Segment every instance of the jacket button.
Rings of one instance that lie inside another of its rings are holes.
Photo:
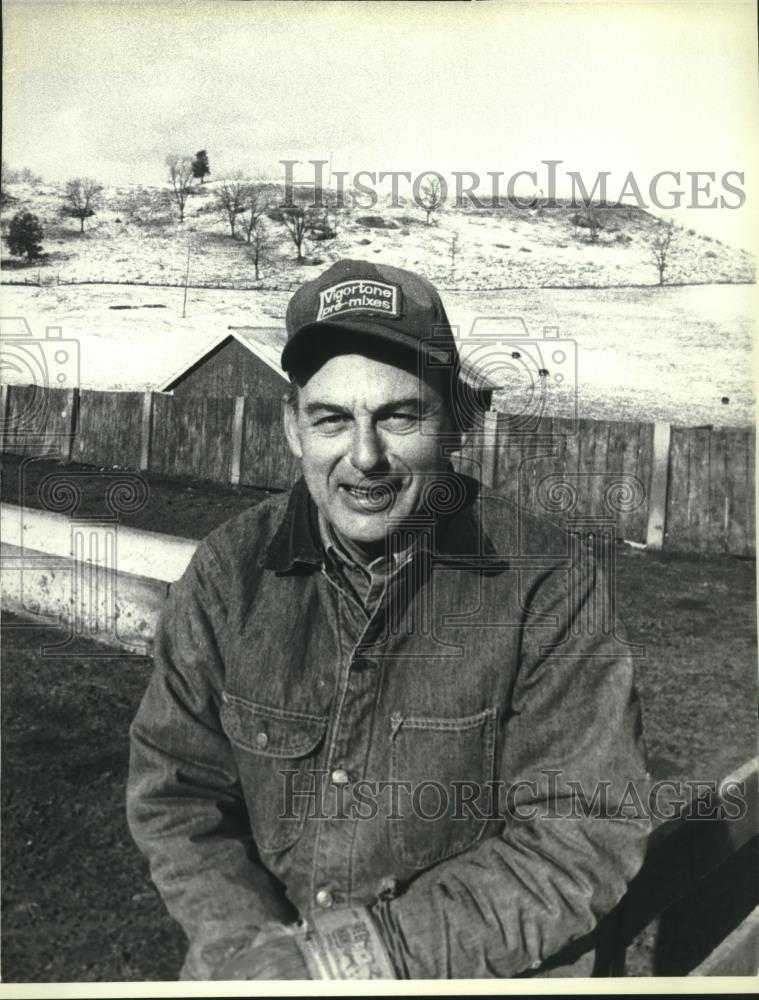
[[[349,781],[349,776],[345,769],[339,768],[332,772],[331,777],[332,784],[340,785],[346,785]]]
[[[255,743],[256,747],[260,749],[264,749],[268,746],[269,742],[269,735],[265,732],[261,731],[256,734],[255,739]]]
[[[316,894],[316,903],[323,908],[331,908],[333,901],[332,895],[329,890],[321,889]]]

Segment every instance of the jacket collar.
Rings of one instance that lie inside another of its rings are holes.
[[[324,549],[320,539],[318,524],[318,512],[305,483],[305,479],[301,477],[290,490],[290,495],[284,515],[274,535],[266,548],[262,561],[263,567],[279,572],[289,572],[299,565],[316,568],[322,565],[324,558]]]
[[[314,569],[321,567],[326,556],[319,527],[318,510],[306,486],[305,479],[301,477],[291,489],[285,513],[263,555],[261,563],[265,568],[280,572],[294,571],[298,567]],[[477,513],[477,503],[480,486],[476,480],[463,474],[458,474],[466,494],[466,504],[453,514],[440,516],[435,536],[436,544],[436,556],[461,556],[494,555],[495,551],[492,543],[485,533]]]

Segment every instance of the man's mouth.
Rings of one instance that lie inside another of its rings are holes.
[[[377,481],[367,485],[355,485],[347,483],[340,484],[339,488],[342,493],[361,509],[372,512],[384,511],[392,506],[397,494],[397,488],[386,481]]]

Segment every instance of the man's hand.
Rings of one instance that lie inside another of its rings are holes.
[[[212,980],[307,980],[330,979],[396,979],[397,974],[383,941],[380,927],[364,907],[347,907],[317,915],[311,922],[288,926],[269,922],[250,936],[241,935],[233,939],[216,942],[204,949],[203,956],[211,965],[215,954],[218,962],[211,976]]]

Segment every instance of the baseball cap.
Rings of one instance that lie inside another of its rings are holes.
[[[328,339],[328,332],[355,335],[357,344],[365,337],[399,348],[408,348],[418,352],[422,350],[439,364],[457,368],[459,361],[455,339],[440,296],[432,284],[422,276],[402,268],[360,260],[344,259],[334,264],[316,278],[298,288],[289,302],[286,314],[287,343],[282,353],[281,368],[288,373],[294,371]]]

